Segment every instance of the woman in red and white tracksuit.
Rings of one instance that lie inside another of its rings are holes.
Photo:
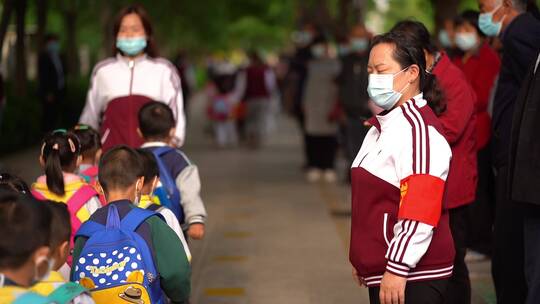
[[[372,126],[352,166],[352,215],[350,260],[354,268],[353,275],[363,285],[369,287],[370,303],[443,303],[447,280],[452,274],[454,255],[454,247],[449,225],[448,214],[444,207],[443,198],[451,155],[450,147],[441,133],[441,127],[432,108],[439,109],[442,95],[433,76],[425,73],[426,63],[422,46],[393,33],[388,33],[374,38],[368,65],[369,79],[368,92],[373,102],[385,110],[371,120]],[[424,99],[423,95],[430,96],[429,103]]]
[[[100,131],[102,137],[103,149],[107,150],[116,144],[126,144],[133,147],[139,147],[144,142],[137,132],[138,124],[138,110],[149,101],[157,101],[165,103],[171,108],[175,116],[176,124],[174,143],[179,146],[184,142],[185,122],[181,84],[176,68],[166,59],[156,57],[157,53],[153,38],[153,31],[146,12],[140,6],[131,5],[121,11],[114,25],[114,37],[116,41],[114,52],[116,56],[102,61],[95,66],[92,75],[86,103],[79,122],[88,125]]]

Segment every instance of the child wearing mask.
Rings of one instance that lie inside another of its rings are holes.
[[[47,135],[43,141],[41,148],[41,154],[39,160],[45,174],[39,177],[36,182],[32,185],[32,193],[38,200],[50,200],[65,203],[70,213],[71,221],[71,240],[81,224],[87,220],[91,214],[101,207],[97,192],[80,177],[75,173],[81,160],[80,154],[81,148],[78,137],[74,133],[63,130],[57,130]],[[68,263],[72,262],[69,257]]]
[[[11,191],[1,191],[0,196],[0,232],[1,236],[0,241],[0,303],[30,303],[35,304],[70,303],[93,304],[93,300],[86,293],[85,289],[75,284],[64,285],[46,297],[30,291],[30,287],[48,277],[51,270],[54,266],[54,259],[51,255],[50,244],[52,217],[51,211],[46,204],[37,202],[30,196],[21,194]]]
[[[157,161],[161,161],[166,169],[167,173],[173,180],[180,194],[180,206],[183,212],[183,217],[178,220],[182,225],[185,233],[194,239],[198,240],[204,238],[204,225],[207,215],[204,205],[200,195],[201,184],[197,166],[192,163],[182,151],[168,146],[174,135],[175,121],[172,111],[161,103],[157,102],[151,102],[142,107],[139,113],[139,131],[145,142],[142,147],[153,153],[163,149],[167,149],[160,157]],[[166,177],[161,176],[162,183]]]
[[[161,205],[158,197],[153,194],[159,182],[159,169],[154,155],[146,149],[137,149],[137,151],[141,157],[145,180],[142,190],[142,194],[137,206],[144,209],[152,210],[161,214],[170,228],[175,232],[181,241],[189,261],[191,262],[191,254],[181,227],[176,217],[172,211],[166,207]]]

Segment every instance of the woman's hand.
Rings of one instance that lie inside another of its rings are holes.
[[[380,291],[379,296],[381,304],[405,304],[405,288],[407,280],[405,277],[401,277],[388,272],[385,272],[381,281],[380,287]]]
[[[355,268],[353,266],[352,271],[352,275],[355,282],[361,287],[367,287],[367,285],[364,279],[358,275],[358,274]]]

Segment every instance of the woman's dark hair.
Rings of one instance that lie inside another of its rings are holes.
[[[431,72],[432,67],[427,67],[424,51],[432,55],[437,54],[438,49],[431,38],[428,30],[421,22],[410,20],[404,20],[396,24],[388,34],[391,38],[391,43],[395,44],[396,48],[394,52],[394,57],[405,69],[408,65],[402,65],[402,61],[407,64],[406,55],[409,52],[408,56],[420,66],[420,89],[424,92],[424,97],[436,115],[442,114],[446,109],[446,103],[444,94],[438,84],[436,77]]]
[[[121,10],[116,17],[113,26],[113,39],[115,42],[120,29],[122,21],[125,16],[130,14],[134,14],[138,15],[141,20],[143,26],[146,34],[147,41],[147,45],[144,51],[149,56],[154,58],[158,56],[158,52],[152,27],[149,16],[145,9],[141,5],[135,4],[126,7]],[[116,43],[113,43],[113,55],[121,51],[116,47]]]
[[[99,133],[91,127],[87,125],[82,124],[78,124],[73,128],[72,132],[79,138],[81,149],[81,153],[84,158],[94,158],[99,149],[101,149],[101,141]]]
[[[31,193],[29,188],[25,181],[20,178],[20,177],[6,173],[0,173],[0,190],[11,191],[29,195]]]
[[[424,54],[424,50],[418,42],[414,40],[408,39],[401,33],[392,31],[385,34],[377,36],[373,39],[372,48],[377,45],[384,43],[391,44],[395,47],[391,56],[400,64],[400,68],[404,69],[414,64],[419,67],[419,87],[428,103],[433,110],[437,115],[441,114],[445,109],[443,105],[443,94],[438,85],[434,75],[426,72],[426,59]]]
[[[57,195],[61,196],[65,195],[63,171],[66,171],[75,169],[77,159],[80,154],[80,143],[78,138],[74,133],[63,130],[57,130],[48,134],[43,140],[41,150],[41,156],[45,164],[46,183],[49,191]]]
[[[481,37],[485,37],[485,35],[480,29],[478,25],[479,12],[478,11],[470,10],[466,10],[454,19],[454,25],[457,27],[468,23],[469,24],[473,26],[476,30],[476,31]]]
[[[67,206],[67,204],[58,202],[50,201],[44,201],[40,203],[44,203],[49,209],[52,217],[51,224],[50,246],[51,250],[55,250],[63,243],[70,240],[71,230],[70,215]]]
[[[145,185],[151,184],[153,180],[155,177],[159,177],[159,170],[157,162],[155,157],[153,153],[145,149],[136,149],[139,154],[142,160],[142,164],[144,173]]]
[[[27,262],[35,250],[43,246],[49,246],[50,238],[52,216],[50,211],[45,204],[37,201],[30,196],[21,194],[11,191],[0,191],[0,268],[17,269]]]

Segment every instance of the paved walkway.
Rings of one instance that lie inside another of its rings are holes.
[[[292,303],[296,304],[313,303],[367,303],[367,290],[354,285],[351,276],[351,269],[347,259],[350,218],[349,190],[347,186],[322,184],[311,185],[304,181],[300,167],[302,160],[300,137],[293,122],[285,118],[279,120],[279,126],[265,149],[258,151],[250,151],[245,149],[221,150],[214,149],[208,136],[204,134],[204,101],[195,97],[190,118],[189,135],[185,149],[194,162],[199,165],[203,184],[203,197],[209,213],[206,240],[192,242],[193,262],[193,276],[192,303],[200,304],[213,303],[258,303]],[[471,266],[474,289],[473,303],[494,303],[489,271],[489,263],[479,263]],[[4,159],[0,162],[30,181],[39,173],[37,148]]]

